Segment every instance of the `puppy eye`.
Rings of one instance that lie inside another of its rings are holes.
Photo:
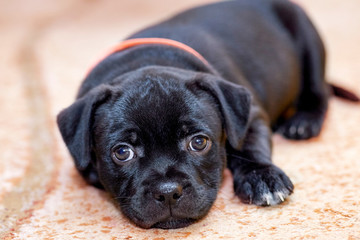
[[[129,146],[125,145],[119,145],[113,150],[112,157],[113,161],[118,164],[120,163],[120,164],[131,160],[136,157],[135,151]]]
[[[199,152],[204,150],[208,148],[210,142],[208,137],[200,135],[193,137],[189,144],[189,149],[190,151]]]

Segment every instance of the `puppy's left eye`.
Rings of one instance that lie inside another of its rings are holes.
[[[127,145],[120,145],[113,149],[112,154],[112,158],[115,163],[120,164],[131,160],[136,157],[135,151],[129,146]]]
[[[189,144],[189,150],[196,152],[204,151],[205,150],[209,148],[210,142],[209,138],[205,136],[199,135],[194,137],[193,137]]]

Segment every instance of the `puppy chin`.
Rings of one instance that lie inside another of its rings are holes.
[[[170,229],[183,228],[188,226],[197,221],[199,219],[191,218],[181,218],[171,217],[171,216],[159,221],[155,221],[155,223],[153,220],[145,221],[133,216],[131,217],[128,216],[129,219],[138,226],[145,229],[153,228]]]
[[[187,218],[179,219],[173,218],[171,217],[167,219],[168,220],[158,222],[151,226],[153,228],[172,229],[187,227],[188,226],[196,221],[196,219]]]
[[[198,220],[204,216],[207,212],[201,216],[195,218],[187,217],[183,217],[171,216],[167,214],[165,214],[162,216],[158,216],[156,217],[154,216],[146,218],[143,218],[133,210],[121,208],[122,211],[127,217],[130,220],[138,226],[145,229],[154,228],[169,229],[173,229],[186,227],[190,225]]]

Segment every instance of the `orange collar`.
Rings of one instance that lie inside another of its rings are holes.
[[[199,53],[195,50],[187,45],[177,41],[169,39],[163,38],[134,38],[136,39],[131,39],[125,40],[116,45],[109,50],[107,54],[99,60],[90,68],[89,72],[100,62],[110,55],[116,52],[122,51],[129,48],[142,45],[155,44],[171,46],[185,51],[191,54],[196,57],[204,63],[205,65],[210,66],[209,62]]]

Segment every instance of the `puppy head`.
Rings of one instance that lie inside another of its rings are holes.
[[[95,88],[59,114],[58,119],[59,128],[79,171],[89,183],[99,187],[103,186],[118,202],[123,213],[138,225],[144,228],[156,227],[161,228],[177,228],[189,225],[206,214],[215,200],[222,178],[222,174],[226,164],[225,141],[229,142],[233,148],[239,149],[245,133],[250,106],[250,95],[244,88],[226,82],[214,76],[181,70],[157,67],[148,67],[122,76],[109,85],[102,85]]]

